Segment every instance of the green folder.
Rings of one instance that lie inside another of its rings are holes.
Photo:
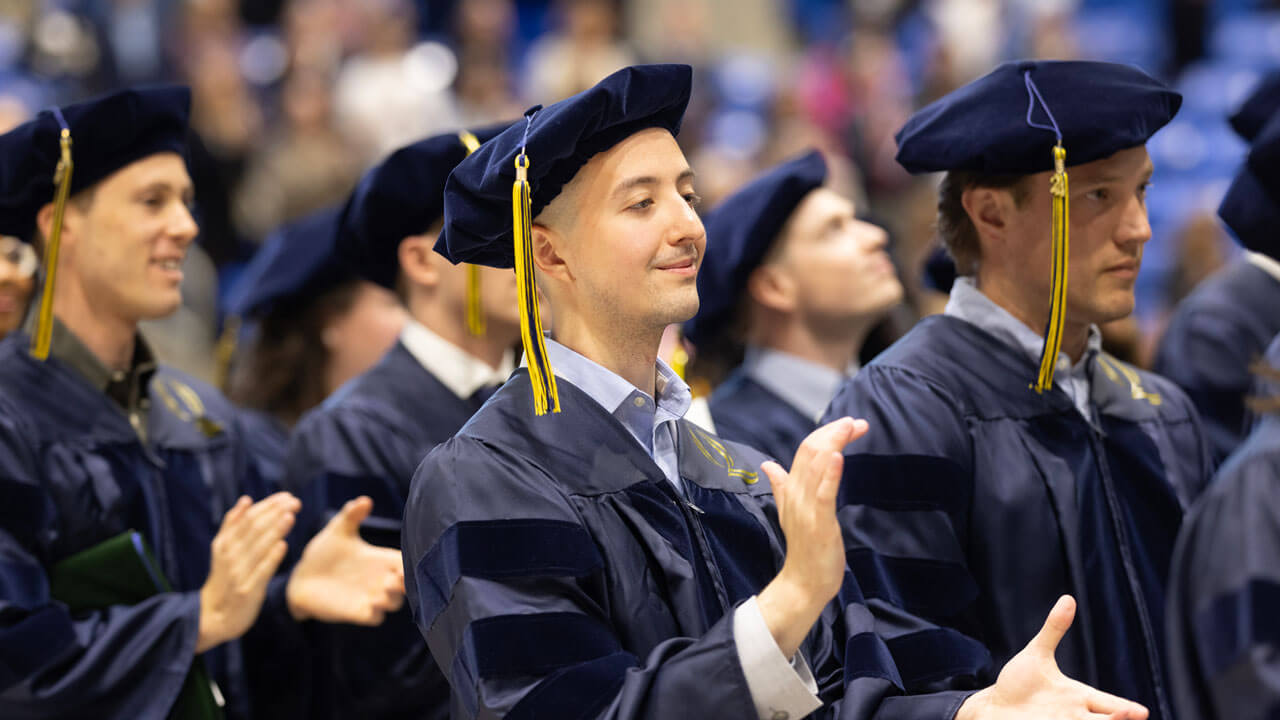
[[[51,596],[67,605],[72,614],[105,608],[114,605],[132,605],[172,588],[140,533],[130,530],[68,557],[56,564],[50,573]],[[194,659],[179,695],[168,717],[174,720],[222,720],[223,711],[215,695],[217,691],[199,657]]]

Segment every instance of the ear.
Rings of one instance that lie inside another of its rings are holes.
[[[434,238],[426,234],[405,237],[398,247],[398,258],[401,270],[408,282],[412,285],[433,288],[437,287],[440,281],[440,264],[449,261],[434,251]]]
[[[998,246],[1003,245],[1010,226],[1015,205],[1012,194],[1008,190],[984,187],[972,187],[963,191],[961,199],[962,205],[976,229],[980,245],[993,242]]]
[[[80,220],[82,216],[79,206],[69,200],[64,209],[64,213],[61,240],[61,247],[65,249],[76,244],[74,239],[78,232]],[[50,202],[41,207],[36,216],[36,224],[40,235],[46,242],[52,237],[54,213],[54,204]],[[42,254],[45,249],[41,248]]]
[[[532,235],[532,252],[534,263],[540,273],[548,277],[563,281],[572,280],[572,274],[561,253],[561,247],[565,241],[564,236],[548,226],[533,223],[531,227]]]
[[[792,276],[781,267],[773,264],[763,264],[755,269],[748,277],[746,289],[750,298],[762,306],[780,312],[791,312],[796,309],[798,302],[798,288]]]

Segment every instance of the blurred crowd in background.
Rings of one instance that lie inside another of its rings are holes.
[[[168,320],[160,357],[208,379],[214,375],[214,347],[224,321],[221,302],[255,249],[278,225],[344,199],[361,173],[395,147],[437,132],[515,118],[530,105],[553,102],[590,86],[613,70],[637,62],[684,62],[696,68],[694,96],[679,139],[699,176],[698,187],[708,209],[756,172],[814,145],[825,151],[838,187],[856,199],[860,213],[887,228],[908,301],[866,350],[881,349],[923,314],[940,311],[946,296],[925,286],[922,269],[934,246],[935,180],[909,177],[894,161],[894,133],[913,110],[1012,58],[1083,58],[1134,63],[1183,92],[1183,112],[1149,146],[1157,170],[1148,199],[1154,238],[1146,247],[1135,317],[1105,331],[1112,352],[1146,367],[1166,317],[1178,300],[1238,251],[1213,213],[1245,151],[1224,118],[1266,69],[1280,66],[1280,1],[1262,0],[5,0],[0,1],[0,130],[6,130],[41,109],[139,83],[184,82],[193,90],[191,171],[196,184],[201,238],[187,261],[183,310]]]

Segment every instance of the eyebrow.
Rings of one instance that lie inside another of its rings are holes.
[[[175,192],[181,197],[185,199],[192,198],[195,192],[194,184],[184,184],[180,186],[176,186],[168,181],[154,181],[143,186],[139,192]]]
[[[633,177],[624,181],[616,187],[612,194],[615,196],[620,195],[638,186],[649,185],[657,185],[661,180],[655,176],[647,175]],[[675,184],[680,184],[686,181],[692,180],[696,175],[695,171],[691,168],[686,168],[675,178]]]
[[[1104,176],[1092,179],[1085,178],[1078,183],[1086,187],[1100,185],[1122,183],[1128,179],[1127,175],[1111,174]],[[1148,159],[1139,176],[1145,182],[1149,181],[1154,173],[1154,166]]]

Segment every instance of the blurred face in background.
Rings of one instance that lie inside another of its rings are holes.
[[[888,235],[882,228],[856,218],[854,204],[828,188],[818,188],[802,200],[784,226],[771,257],[760,270],[775,274],[778,287],[784,288],[796,320],[809,326],[820,335],[844,336],[852,324],[877,320],[903,299],[903,288],[886,250]]]
[[[36,254],[30,245],[10,236],[0,236],[0,339],[19,328],[33,294],[35,283],[34,279],[38,265]]]
[[[394,293],[376,284],[358,280],[349,304],[341,311],[328,318],[321,332],[321,339],[328,354],[327,381],[329,393],[347,381],[371,368],[391,347],[397,340],[406,318],[405,311]]]

